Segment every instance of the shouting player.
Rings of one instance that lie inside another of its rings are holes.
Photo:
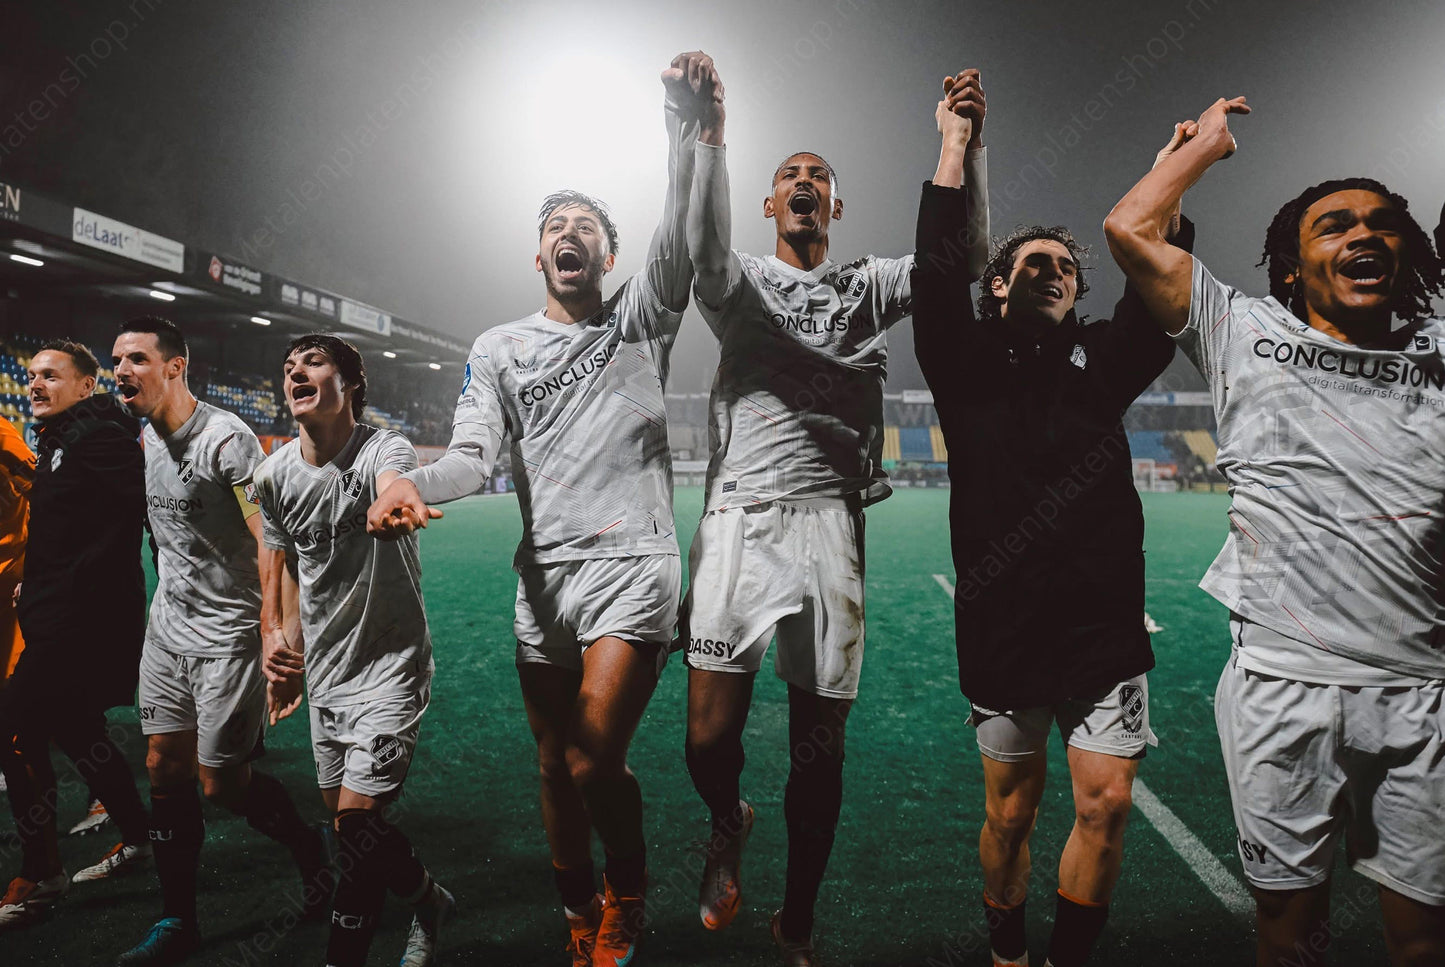
[[[416,467],[415,449],[401,434],[358,422],[367,398],[363,358],[351,344],[331,334],[309,334],[291,341],[283,366],[284,395],[301,434],[268,457],[254,472],[254,485],[263,515],[261,630],[272,721],[288,716],[300,703],[303,672],[310,708],[312,743],[322,797],[335,816],[339,869],[326,962],[331,967],[362,967],[388,889],[416,909],[402,967],[423,967],[434,961],[438,930],[456,907],[451,894],[438,885],[416,857],[406,836],[382,812],[400,793],[415,750],[433,676],[432,650],[422,598],[417,538],[410,536],[387,544],[370,539],[365,530],[366,508],[400,473]],[[293,560],[299,594],[299,631],[289,612]]]
[[[673,522],[671,465],[663,396],[670,354],[692,279],[684,234],[696,138],[721,126],[721,102],[705,84],[713,65],[705,53],[680,54],[665,72],[669,185],[661,224],[653,236],[644,268],[604,301],[600,287],[616,256],[618,236],[605,206],[578,192],[549,195],[540,211],[537,265],[546,286],[546,306],[532,316],[486,331],[473,345],[448,454],[430,466],[406,474],[373,506],[369,523],[375,533],[390,536],[440,513],[427,506],[475,493],[486,480],[504,434],[509,434],[524,531],[513,562],[519,575],[515,628],[521,689],[540,759],[542,812],[576,965],[628,965],[645,923],[645,858],[641,790],[627,763],[627,750],[663,666],[675,630],[681,571]],[[594,828],[606,851],[605,895],[597,895],[591,847]]]
[[[1047,963],[1061,967],[1082,965],[1102,928],[1120,868],[1134,776],[1153,735],[1149,727],[1146,675],[1155,663],[1147,633],[1138,620],[1144,605],[1143,519],[1122,418],[1127,406],[1167,367],[1175,349],[1133,290],[1127,290],[1110,320],[1081,325],[1074,305],[1087,289],[1079,245],[1064,227],[1019,229],[1001,243],[982,275],[977,320],[969,296],[967,266],[949,250],[966,228],[961,149],[945,153],[920,205],[914,282],[916,353],[933,395],[950,457],[952,546],[958,579],[955,597],[960,686],[970,701],[983,768],[986,817],[980,840],[986,918],[996,967],[1026,966],[1025,900],[1030,869],[1029,840],[1044,792],[1047,742],[1055,721],[1066,744],[1076,819],[1059,864],[1057,904]],[[1188,137],[1181,123],[1155,162],[1160,163]],[[937,108],[943,126],[969,123],[948,110],[953,99]],[[957,363],[974,362],[969,380],[958,379]]]
[[[149,421],[143,433],[146,464],[147,516],[157,553],[158,586],[152,600],[142,661],[138,699],[142,730],[148,737],[147,765],[151,787],[151,840],[165,904],[161,918],[142,942],[119,959],[126,965],[175,963],[199,945],[195,882],[205,826],[196,786],[197,774],[207,799],[243,817],[254,828],[287,847],[302,870],[304,911],[319,913],[329,895],[329,879],[321,881],[324,851],[320,833],[304,822],[281,782],[249,765],[260,746],[266,714],[265,680],[260,669],[260,585],[256,557],[262,522],[250,490],[253,470],[265,457],[255,434],[235,415],[196,399],[187,386],[188,349],[182,332],[168,320],[144,316],[124,324],[112,351],[118,394],[132,413]]]
[[[814,908],[841,809],[845,722],[857,690],[864,643],[863,507],[891,493],[881,462],[886,330],[909,313],[911,259],[865,257],[841,265],[828,257],[830,224],[844,215],[836,175],[826,160],[811,151],[789,155],[777,168],[761,212],[776,223],[776,254],[762,259],[733,251],[722,123],[697,144],[697,166],[688,229],[699,308],[719,342],[721,356],[711,395],[711,453],[704,513],[690,552],[691,579],[682,622],[690,674],[686,758],[695,787],[711,812],[712,826],[700,895],[700,916],[707,929],[721,929],[733,920],[740,903],[739,856],[753,821],[753,809],[738,796],[744,754],[741,740],[757,672],[776,633],[775,668],[788,690],[790,769],[784,798],[788,840],[787,887],[772,930],[789,964],[811,964]],[[976,114],[968,147],[969,187],[981,200],[986,193],[982,140],[983,99],[976,70],[956,78],[960,109]],[[986,260],[987,224],[978,224],[970,244],[976,268]],[[714,71],[708,79],[721,98],[721,85]],[[986,204],[972,206],[984,223]]]
[[[1445,964],[1445,626],[1445,418],[1445,325],[1430,316],[1430,297],[1442,291],[1442,264],[1402,198],[1370,178],[1346,178],[1309,187],[1277,212],[1264,242],[1271,294],[1257,299],[1217,281],[1202,263],[1164,242],[1161,227],[1186,188],[1235,149],[1227,115],[1249,112],[1244,98],[1217,101],[1199,118],[1197,135],[1133,187],[1104,222],[1110,250],[1152,311],[1209,381],[1218,422],[1219,468],[1231,484],[1230,536],[1200,586],[1231,609],[1232,653],[1216,692],[1216,713],[1245,872],[1256,896],[1259,965],[1298,963],[1301,950],[1321,951],[1329,936],[1329,883],[1336,844],[1343,833],[1353,868],[1378,883],[1388,954],[1396,965]]]

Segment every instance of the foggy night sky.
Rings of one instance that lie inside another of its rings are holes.
[[[920,183],[932,174],[939,146],[932,115],[943,75],[979,66],[987,95],[992,217],[996,235],[1020,223],[1068,224],[1093,250],[1093,290],[1080,311],[1105,316],[1123,286],[1099,229],[1106,212],[1149,165],[1176,120],[1195,117],[1217,96],[1247,95],[1256,113],[1232,121],[1241,151],[1206,175],[1184,202],[1199,227],[1198,253],[1219,277],[1253,294],[1266,294],[1264,270],[1255,268],[1268,219],[1288,197],[1324,178],[1370,174],[1404,195],[1427,230],[1435,226],[1445,191],[1445,5],[1433,0],[1375,2],[1206,0],[1149,2],[880,2],[873,0],[708,3],[355,2],[127,0],[6,3],[0,42],[0,179],[363,301],[464,339],[540,308],[544,289],[533,267],[536,205],[548,190],[574,186],[607,200],[618,218],[623,248],[606,292],[637,270],[661,209],[666,167],[659,73],[679,50],[702,49],[714,56],[726,84],[735,248],[771,253],[774,237],[760,204],[776,162],[800,148],[820,152],[837,168],[846,215],[831,232],[834,258],[909,252]],[[711,336],[691,309],[675,354],[670,391],[704,392],[717,359]],[[892,336],[890,391],[922,387],[906,323]],[[256,243],[267,222],[282,229]],[[321,191],[302,199],[308,180]]]

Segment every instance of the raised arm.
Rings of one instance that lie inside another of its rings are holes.
[[[981,73],[976,69],[966,69],[943,79],[944,100],[939,103],[935,116],[942,139],[939,164],[932,183],[941,187],[964,188],[967,195],[967,225],[961,243],[964,247],[969,281],[974,281],[981,277],[987,264],[990,226],[987,190],[987,166],[982,134],[986,116],[986,100],[981,84]]]
[[[724,132],[725,124],[724,90],[716,69],[709,61],[709,72],[704,76],[699,73],[698,90],[708,92],[711,110],[699,133],[695,150],[696,161],[689,207],[686,219],[686,237],[695,275],[695,288],[700,301],[712,307],[720,305],[741,271],[731,251],[730,193],[726,165]]]
[[[1195,135],[1146,174],[1111,211],[1104,223],[1105,235],[1112,255],[1153,316],[1171,335],[1182,331],[1188,322],[1192,281],[1192,259],[1188,253],[1169,244],[1165,235],[1185,192],[1214,163],[1232,155],[1236,145],[1227,125],[1228,114],[1250,112],[1244,97],[1218,100],[1199,118]]]
[[[716,71],[709,56],[699,51],[679,54],[661,74],[665,90],[664,114],[669,142],[668,167],[668,186],[662,218],[652,238],[644,271],[653,290],[666,308],[679,312],[685,309],[691,290],[693,267],[688,253],[686,224],[695,164],[694,145],[702,128],[714,123],[720,126],[722,91],[720,81],[714,86]]]

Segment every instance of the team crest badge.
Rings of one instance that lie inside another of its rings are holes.
[[[340,478],[341,489],[346,496],[352,499],[360,498],[362,488],[362,477],[360,471],[353,468],[344,472]]]
[[[400,740],[394,736],[384,735],[378,735],[373,738],[370,745],[371,756],[378,766],[386,766],[396,760],[402,753],[402,746]]]
[[[183,459],[180,463],[178,470],[179,479],[181,483],[186,484],[190,483],[194,476],[194,467],[192,459]]]
[[[1070,357],[1070,362],[1081,370],[1086,368],[1087,360],[1087,356],[1086,351],[1082,344],[1076,344]]]
[[[854,298],[861,297],[866,287],[866,279],[863,273],[851,270],[840,275],[836,283],[836,289],[842,296]]]
[[[61,464],[63,456],[63,450],[57,449],[53,454],[50,463],[50,470],[52,473],[57,471]]]
[[[244,497],[248,503],[259,506],[260,501],[254,483],[247,483],[244,488]]]
[[[1123,722],[1125,730],[1131,734],[1138,733],[1142,728],[1145,711],[1145,704],[1143,688],[1135,684],[1127,683],[1120,686],[1120,704],[1123,714]]]

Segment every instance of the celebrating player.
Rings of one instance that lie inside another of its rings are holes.
[[[691,581],[682,620],[689,671],[687,761],[695,786],[711,812],[712,828],[699,896],[703,925],[716,931],[732,921],[740,902],[739,863],[754,811],[739,798],[743,732],[757,671],[776,632],[775,670],[788,683],[790,769],[785,798],[788,845],[787,894],[771,928],[788,964],[811,964],[814,907],[841,808],[845,722],[857,689],[864,642],[863,507],[891,493],[881,462],[886,330],[909,313],[911,259],[862,258],[842,265],[828,259],[830,225],[844,213],[834,169],[817,153],[791,154],[776,169],[762,215],[776,221],[776,255],[761,259],[732,251],[722,123],[697,143],[697,169],[688,228],[699,308],[720,343],[721,357],[711,396],[712,452],[704,513],[690,552]],[[983,97],[975,70],[956,78],[958,106],[976,115],[968,144],[969,190],[984,198]],[[979,203],[971,250],[978,268],[986,258],[986,205]],[[715,71],[708,79],[722,97]]]
[[[82,344],[60,339],[43,346],[29,361],[30,409],[41,425],[35,482],[31,490],[26,572],[18,603],[18,616],[26,647],[0,696],[0,759],[23,852],[22,869],[0,900],[0,928],[32,924],[67,890],[70,881],[61,865],[55,823],[56,780],[47,746],[51,740],[74,762],[83,780],[106,805],[121,831],[122,842],[95,867],[77,874],[77,880],[138,867],[150,857],[149,822],[125,759],[106,732],[105,709],[133,702],[143,633],[145,590],[139,555],[144,508],[144,470],[137,422],[110,394],[93,395],[99,366],[93,354]]]
[[[1057,967],[1082,965],[1103,926],[1119,871],[1134,774],[1153,736],[1149,726],[1146,676],[1155,661],[1139,615],[1144,606],[1143,513],[1133,482],[1123,412],[1169,363],[1175,349],[1134,291],[1127,289],[1111,320],[1081,326],[1074,305],[1087,289],[1080,247],[1064,227],[1019,229],[999,245],[980,279],[979,321],[969,300],[967,266],[949,250],[967,224],[960,149],[946,150],[921,202],[914,278],[916,353],[934,398],[950,456],[952,544],[958,579],[955,595],[960,686],[971,702],[985,781],[986,819],[980,838],[985,908],[995,966],[1028,964],[1024,927],[1030,838],[1044,790],[1048,736],[1055,720],[1066,745],[1077,818],[1060,860],[1057,905],[1047,962]],[[951,112],[952,97],[937,106],[940,126],[956,128],[969,122]],[[1187,126],[1180,124],[1156,161],[1161,162],[1187,138]],[[960,381],[955,365],[970,359],[972,377]]]
[[[151,839],[164,899],[162,918],[142,942],[119,959],[125,965],[174,963],[199,946],[195,884],[205,825],[195,783],[198,773],[207,799],[245,818],[251,826],[289,848],[303,875],[302,909],[321,913],[330,893],[320,832],[303,821],[281,782],[249,765],[259,747],[266,715],[266,689],[260,666],[260,582],[255,558],[262,525],[251,491],[252,472],[265,456],[255,435],[237,416],[196,399],[187,386],[189,355],[184,336],[171,321],[144,316],[124,324],[112,351],[118,393],[132,414],[149,420],[144,432],[148,524],[156,546],[159,583],[152,601],[142,657],[138,700],[142,730],[148,737],[147,765],[151,787]]]
[[[291,341],[283,366],[285,398],[301,434],[264,460],[254,473],[254,487],[263,515],[261,632],[272,722],[291,714],[300,702],[303,673],[310,706],[312,743],[322,797],[334,814],[342,874],[336,888],[326,963],[331,967],[362,967],[388,888],[416,910],[401,965],[420,967],[433,963],[439,927],[450,917],[456,903],[414,855],[408,839],[382,812],[400,793],[416,748],[433,672],[432,651],[422,597],[417,539],[412,535],[388,544],[370,539],[364,528],[367,507],[399,474],[417,466],[414,448],[402,435],[359,422],[367,397],[364,362],[354,346],[331,334],[310,334]],[[299,630],[286,608],[292,594],[290,560],[294,560],[299,594]]]
[[[1230,536],[1200,586],[1231,609],[1232,652],[1216,693],[1216,712],[1245,871],[1256,898],[1260,965],[1294,963],[1303,949],[1321,950],[1329,935],[1329,880],[1336,843],[1343,832],[1353,867],[1378,883],[1387,949],[1395,965],[1445,964],[1445,689],[1445,651],[1441,647],[1445,528],[1445,326],[1430,317],[1430,295],[1442,292],[1442,264],[1402,198],[1371,179],[1349,178],[1312,186],[1276,214],[1264,242],[1271,295],[1255,299],[1216,280],[1203,264],[1164,242],[1160,228],[1187,187],[1235,149],[1227,116],[1248,111],[1244,98],[1217,101],[1198,119],[1196,136],[1131,188],[1104,223],[1111,251],[1150,309],[1209,381],[1219,427],[1219,467],[1231,484]]]
[[[640,787],[627,764],[627,748],[655,686],[675,632],[681,570],[673,522],[671,465],[663,396],[669,358],[692,278],[684,231],[693,166],[692,141],[721,125],[721,102],[704,83],[713,70],[707,54],[681,53],[665,72],[669,183],[662,221],[653,237],[644,268],[604,301],[600,284],[617,256],[617,233],[604,205],[578,192],[558,192],[542,203],[536,266],[546,285],[546,307],[528,318],[491,329],[477,339],[469,361],[450,446],[442,460],[403,476],[372,508],[368,526],[385,537],[440,513],[426,506],[475,493],[489,474],[504,433],[509,433],[524,530],[513,564],[519,574],[516,610],[517,663],[524,700],[540,758],[542,811],[559,891],[571,932],[574,965],[628,965],[645,923],[645,848]],[[591,848],[594,827],[606,851],[605,896],[597,896]]]

